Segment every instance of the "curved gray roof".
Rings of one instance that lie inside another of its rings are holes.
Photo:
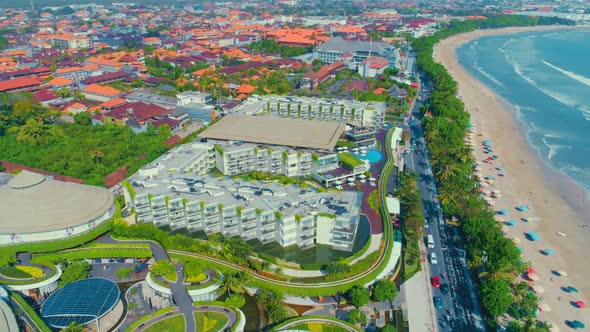
[[[114,200],[110,191],[104,188],[54,180],[53,178],[24,170],[19,174],[4,182],[0,181],[0,211],[2,211],[2,220],[9,221],[0,223],[0,233],[7,233],[12,234],[41,232],[61,229],[84,224],[105,214],[114,205]]]

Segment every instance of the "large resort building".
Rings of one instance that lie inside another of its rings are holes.
[[[250,181],[236,176],[255,172],[283,176],[313,179],[327,187],[364,175],[370,168],[369,163],[357,159],[348,153],[338,153],[335,148],[338,141],[349,137],[344,131],[358,132],[358,127],[343,121],[323,121],[300,117],[296,119],[270,115],[251,115],[247,112],[238,112],[223,118],[200,134],[195,142],[176,147],[129,178],[124,188],[126,202],[135,209],[139,223],[151,222],[158,226],[169,226],[173,229],[186,228],[189,232],[202,231],[207,234],[221,233],[225,236],[239,236],[245,240],[258,239],[263,243],[276,242],[283,246],[295,245],[305,248],[318,244],[329,245],[338,250],[352,250],[359,221],[362,193],[354,191],[334,191],[322,192],[312,187],[303,188],[293,185],[283,185],[275,181]],[[372,124],[366,132],[374,132],[377,125],[372,118],[364,122]],[[359,112],[359,120],[363,121],[363,112]],[[218,172],[217,176],[211,175],[214,170]],[[364,137],[360,144],[368,142]]]
[[[382,128],[384,125],[384,121],[386,106],[384,102],[363,102],[351,100],[324,99],[304,97],[286,96],[259,96],[253,95],[243,103],[232,110],[231,114],[266,115],[292,119],[315,120],[330,122],[348,123],[360,126],[364,126],[376,128]]]
[[[141,169],[129,179],[130,186],[125,187],[125,198],[136,210],[138,223],[150,222],[158,226],[169,225],[172,229],[187,228],[190,232],[202,230],[207,234],[221,233],[225,236],[239,236],[246,240],[257,239],[264,243],[276,241],[282,246],[296,245],[305,248],[318,244],[326,244],[338,249],[351,251],[359,222],[362,194],[358,192],[319,192],[314,189],[297,187],[292,185],[284,186],[276,182],[263,182],[202,175],[207,167],[215,165],[213,161],[230,157],[230,144],[224,145],[229,151],[221,155],[215,145],[207,143],[194,143],[179,146],[151,164]],[[283,152],[290,151],[286,149],[278,151],[282,166],[289,160],[283,161]],[[248,144],[248,151],[254,151],[256,145]]]

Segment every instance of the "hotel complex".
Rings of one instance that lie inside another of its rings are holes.
[[[361,192],[319,192],[314,189],[302,188],[292,185],[285,186],[276,182],[249,182],[245,180],[199,174],[206,173],[205,169],[219,163],[229,162],[231,144],[221,145],[205,143],[193,143],[178,146],[156,161],[140,170],[129,179],[124,191],[126,199],[136,210],[138,223],[151,222],[158,226],[168,225],[173,229],[186,228],[190,231],[203,230],[206,234],[221,233],[225,236],[239,236],[246,240],[257,239],[264,243],[276,241],[282,246],[296,245],[305,248],[318,244],[330,245],[336,249],[351,251],[359,221],[362,196]],[[283,159],[283,153],[290,150],[278,151],[282,170],[290,159]],[[224,146],[229,152],[221,155],[216,146]],[[245,142],[246,150],[252,152],[257,148]],[[290,155],[300,158],[296,153]]]
[[[385,102],[363,102],[352,100],[322,99],[317,98],[286,96],[259,96],[253,95],[243,103],[232,110],[231,113],[248,114],[269,115],[293,119],[316,120],[346,123],[352,123],[358,125],[379,128],[383,127],[386,107]]]
[[[367,140],[366,133],[375,134],[375,117],[366,118],[361,105],[359,111],[352,119],[358,117],[357,126],[347,121],[324,121],[268,115],[250,115],[246,112],[239,112],[226,116],[200,134],[196,141],[176,147],[129,178],[123,190],[128,205],[134,207],[140,223],[150,222],[158,226],[168,225],[173,229],[185,228],[189,231],[203,231],[207,234],[221,233],[226,236],[239,236],[245,240],[258,239],[263,243],[276,242],[283,246],[295,245],[305,248],[318,244],[329,245],[338,250],[352,250],[360,216],[362,193],[354,191],[335,191],[321,192],[312,187],[306,188],[281,184],[277,181],[247,181],[236,176],[253,172],[289,177],[313,179],[327,187],[364,176],[371,166],[347,152],[336,153],[336,143],[345,137],[361,146],[375,141]],[[262,105],[273,100],[279,103],[282,98],[261,99]],[[361,123],[370,125],[374,128],[359,127]],[[359,128],[365,128],[364,135],[359,134]],[[354,141],[357,135],[362,135],[360,140]],[[211,175],[215,168],[218,176]],[[293,97],[293,105],[299,102]]]

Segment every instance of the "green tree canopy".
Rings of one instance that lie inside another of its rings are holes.
[[[354,286],[354,287],[350,289],[348,293],[349,301],[351,304],[357,307],[361,307],[369,303],[370,303],[370,293],[368,289],[364,287],[358,286]]]
[[[393,301],[397,295],[397,287],[395,283],[387,279],[382,279],[377,282],[373,288],[373,299],[376,301],[384,301],[388,300]]]
[[[75,261],[69,264],[64,268],[63,267],[63,272],[60,278],[59,287],[62,287],[72,282],[90,277],[89,272],[91,268],[91,265],[85,261],[81,260],[79,261]]]
[[[481,288],[482,298],[482,303],[491,314],[495,316],[499,316],[506,312],[509,306],[512,302],[512,296],[510,292],[510,288],[507,282],[503,280],[499,279],[487,279],[483,284]]]

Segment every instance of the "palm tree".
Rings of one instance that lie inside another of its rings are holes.
[[[457,159],[463,163],[465,163],[472,159],[472,149],[468,147],[462,147],[454,154]]]
[[[90,153],[91,158],[97,163],[102,160],[103,156],[104,158],[104,153],[97,148],[94,148]]]
[[[456,201],[453,194],[450,191],[446,190],[443,186],[439,192],[438,196],[437,194],[437,198],[443,206],[444,205],[445,205],[452,202],[453,203],[457,202]]]
[[[30,119],[22,126],[19,129],[16,137],[17,141],[34,145],[37,145],[41,143],[45,140],[46,130],[45,126],[41,122],[34,119]]]
[[[450,178],[456,175],[457,168],[456,165],[451,162],[444,162],[446,163],[441,163],[441,168],[437,171],[436,176],[438,181],[441,182]]]
[[[241,271],[236,273],[228,273],[222,281],[222,289],[230,295],[232,291],[236,293],[244,293],[246,284],[249,279],[249,277],[245,272]]]
[[[76,322],[71,322],[66,328],[61,331],[64,332],[83,332],[88,331],[84,324],[79,324]]]

